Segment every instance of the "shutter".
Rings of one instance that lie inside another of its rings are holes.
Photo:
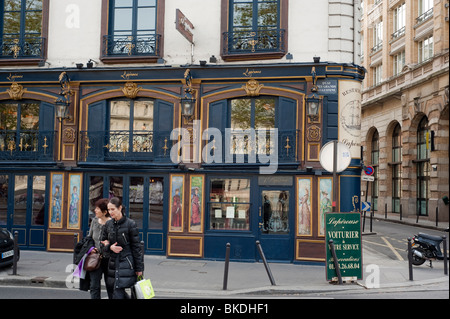
[[[104,153],[106,127],[107,109],[107,100],[103,100],[98,102],[90,104],[88,108],[88,130],[87,135],[89,139],[89,144],[90,148],[88,154],[88,160],[102,160]]]
[[[173,103],[168,102],[160,100],[155,100],[154,122],[153,127],[154,131],[153,142],[153,151],[155,159],[160,158],[170,158],[170,150],[171,144],[170,135],[173,128],[174,114],[174,107]],[[169,149],[165,149],[165,147],[169,147]]]
[[[299,145],[298,136],[296,129],[297,123],[297,105],[296,101],[291,99],[280,97],[279,101],[278,114],[277,124],[278,132],[278,155],[280,161],[295,161],[296,157],[295,153],[296,149],[295,145]],[[290,148],[286,148],[284,147],[289,144]]]
[[[55,142],[55,114],[54,105],[45,102],[41,102],[39,114],[39,141],[38,141],[40,156],[42,158],[53,159],[53,154]]]

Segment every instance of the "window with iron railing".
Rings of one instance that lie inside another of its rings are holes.
[[[106,34],[103,34],[102,43],[102,57],[105,61],[117,59],[148,58],[156,58],[160,56],[161,52],[161,36],[158,32],[158,12],[159,0],[109,0],[108,25]]]
[[[49,160],[53,159],[53,149],[54,141],[53,120],[54,115],[50,106],[42,107],[40,101],[7,101],[0,104],[0,160]],[[52,120],[41,120],[44,115]],[[43,113],[47,107],[50,112]]]
[[[427,20],[433,16],[433,0],[418,0],[418,16],[416,19],[416,23],[420,23],[426,20]]]
[[[394,38],[394,39],[403,35],[405,31],[406,21],[406,4],[404,3],[393,9],[393,18],[394,16],[393,24],[393,28],[395,32],[392,34],[392,38]]]
[[[136,161],[169,161],[172,144],[170,137],[173,126],[173,105],[160,100],[148,98],[138,98],[136,99],[116,99],[100,101],[89,106],[88,131],[80,131],[80,147],[79,160],[83,162],[125,161],[129,162]]]
[[[44,59],[44,54],[45,39],[42,33],[43,27],[42,23],[43,19],[43,0],[37,0],[33,1],[25,0],[9,0],[5,1],[1,1],[0,14],[1,21],[0,24],[0,59],[9,59],[19,61],[25,59]]]
[[[230,0],[228,10],[228,29],[223,31],[222,38],[222,46],[223,50],[222,54],[225,59],[239,56],[253,56],[257,55],[273,57],[282,57],[286,52],[286,44],[287,40],[285,37],[286,30],[281,26],[281,7],[285,0]]]
[[[372,53],[374,53],[382,49],[383,43],[383,22],[381,21],[377,23],[376,23],[374,28],[373,31],[373,42]]]

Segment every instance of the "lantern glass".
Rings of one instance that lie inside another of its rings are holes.
[[[55,104],[56,106],[56,117],[61,120],[67,118],[68,118],[68,109],[69,111],[68,103],[65,101],[61,99],[58,99]]]
[[[182,115],[185,116],[192,116],[194,108],[193,107],[193,106],[195,102],[193,99],[182,99],[181,103],[182,109]]]
[[[313,99],[312,99],[308,101],[308,115],[318,115],[319,107],[319,100]]]

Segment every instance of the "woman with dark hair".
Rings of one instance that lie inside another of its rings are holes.
[[[108,295],[111,300],[113,288],[112,285],[108,285],[107,280],[107,276],[109,257],[109,252],[105,251],[104,247],[101,242],[104,227],[107,221],[111,219],[108,210],[108,199],[103,198],[96,201],[94,210],[95,214],[95,218],[92,220],[90,229],[88,234],[94,241],[95,245],[95,249],[102,254],[102,259],[100,267],[96,270],[89,272],[90,280],[90,289],[91,299],[101,299],[101,284],[102,274],[104,277]]]
[[[125,211],[120,198],[115,197],[110,199],[108,206],[108,210],[112,218],[106,223],[102,237],[102,242],[110,253],[107,283],[113,285],[113,299],[128,299],[129,296],[124,289],[132,287],[136,283],[137,277],[143,275],[144,265],[140,244],[139,233],[136,223],[125,215]]]

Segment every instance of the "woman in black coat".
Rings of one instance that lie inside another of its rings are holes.
[[[137,277],[143,274],[144,267],[143,258],[140,245],[139,232],[137,228],[136,223],[125,215],[121,200],[117,197],[113,197],[108,204],[108,210],[112,219],[106,223],[103,231],[102,240],[106,250],[110,251],[110,258],[108,268],[108,275],[107,282],[114,285],[113,299],[125,299],[130,297],[124,289],[131,287],[136,283]]]

